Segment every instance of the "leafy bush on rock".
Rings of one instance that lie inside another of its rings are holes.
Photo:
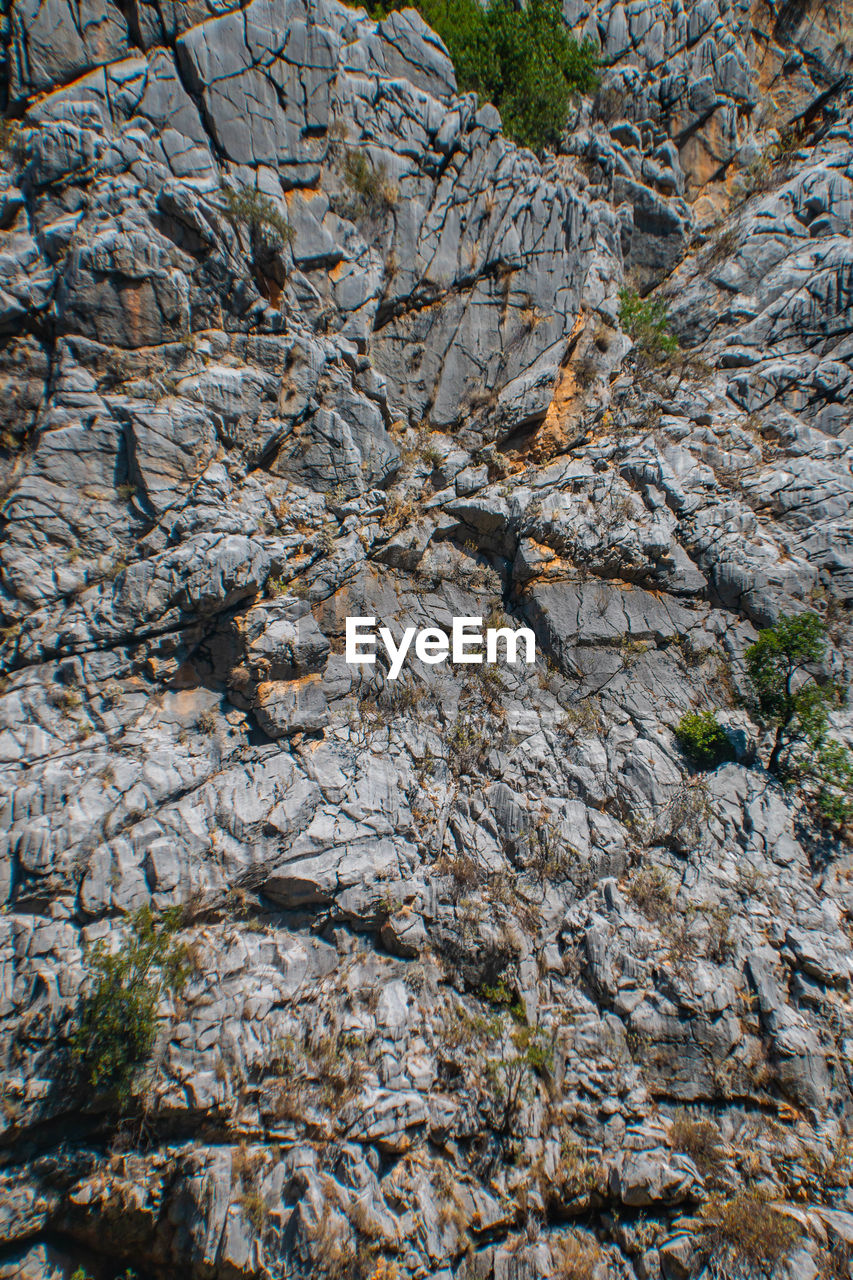
[[[671,331],[666,305],[662,299],[644,299],[633,289],[626,287],[620,290],[619,320],[622,327],[635,342],[639,355],[647,360],[660,361],[673,354],[678,348],[678,339]]]
[[[827,653],[827,626],[817,614],[782,615],[774,626],[761,630],[757,641],[746,649],[745,662],[751,690],[751,708],[759,723],[774,735],[766,769],[789,783],[800,783],[806,800],[817,817],[830,827],[841,828],[853,821],[853,753],[828,731],[830,710],[842,700],[837,684],[819,671]],[[734,754],[727,734],[712,711],[684,715],[674,733],[684,753],[700,768],[711,769]]]
[[[537,150],[558,144],[565,127],[571,100],[578,93],[591,93],[597,86],[597,52],[593,40],[577,41],[570,33],[557,0],[529,0],[519,7],[511,0],[491,0],[483,7],[475,0],[416,0],[415,6],[429,26],[441,37],[450,55],[461,92],[476,91],[482,101],[492,102],[500,111],[506,134],[519,144]],[[374,16],[384,16],[389,10],[408,7],[411,0],[394,0],[386,5],[376,4],[370,7]]]
[[[179,922],[179,910],[171,909],[158,918],[145,906],[132,916],[129,933],[116,952],[111,952],[104,941],[96,942],[89,953],[90,991],[83,997],[71,1043],[72,1059],[82,1080],[97,1090],[113,1090],[123,1102],[130,1097],[136,1072],[152,1052],[157,1030],[159,1001],[166,990],[176,994],[182,989],[188,976],[187,949],[173,938]]]
[[[732,744],[724,728],[718,721],[714,713],[706,710],[706,712],[684,714],[674,732],[680,747],[693,763],[703,769],[712,769],[721,763],[735,758]]]
[[[775,626],[761,631],[757,642],[748,648],[745,654],[747,669],[754,694],[755,709],[764,723],[774,728],[774,740],[767,767],[770,772],[779,772],[784,754],[797,742],[811,740],[824,729],[827,711],[834,689],[829,683],[821,684],[809,668],[822,662],[826,653],[826,627],[817,614],[806,613],[793,616],[782,615]]]

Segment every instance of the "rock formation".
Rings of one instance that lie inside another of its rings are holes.
[[[848,0],[564,2],[566,21],[603,51],[599,92],[577,103],[559,154],[538,158],[506,139],[495,107],[460,94],[446,49],[413,9],[377,20],[333,0],[10,0],[2,25],[6,106],[0,154],[0,421],[2,512],[0,752],[3,840],[0,1280],[310,1277],[643,1280],[763,1273],[791,1280],[853,1275],[853,859],[845,830],[819,824],[803,793],[768,776],[762,731],[749,707],[743,652],[779,615],[818,611],[831,637],[827,671],[848,684],[853,594],[853,292],[853,8]],[[169,921],[190,970],[183,985],[159,989],[154,1048],[124,1101],[75,1075],[74,1033],[99,954],[123,954],[142,907]],[[344,622],[373,615],[395,633],[468,615],[535,630],[536,666],[407,666],[402,679],[343,660]],[[665,300],[680,351],[651,361],[619,321],[625,282]],[[673,733],[685,712],[713,708],[730,731],[733,759],[710,771],[693,769]],[[853,722],[843,705],[831,714],[837,740],[853,742]]]

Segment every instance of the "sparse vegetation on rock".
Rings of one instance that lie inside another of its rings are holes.
[[[853,529],[849,425],[853,103],[838,5],[733,6],[718,0],[513,4],[434,0],[384,16],[319,0],[121,4],[114,0],[12,0],[4,7],[0,147],[0,492],[0,785],[4,856],[0,858],[0,1280],[114,1280],[131,1265],[142,1280],[495,1280],[795,1280],[849,1280],[853,930],[849,871]],[[429,648],[457,616],[533,631],[535,661],[429,662]],[[386,644],[364,665],[347,660],[347,619],[414,639],[396,679]],[[750,204],[738,204],[737,176],[794,121],[784,165],[760,166]]]
[[[166,993],[177,994],[183,987],[189,974],[186,949],[174,936],[180,920],[180,912],[168,912],[158,918],[147,908],[142,908],[130,919],[128,933],[114,952],[103,942],[95,943],[87,958],[89,974],[71,1038],[72,1060],[83,1082],[96,1090],[114,1092],[123,1103],[129,1101],[135,1076],[152,1052],[157,1032],[159,1002]]]
[[[720,1175],[725,1166],[725,1152],[718,1126],[709,1120],[693,1120],[684,1112],[675,1115],[669,1131],[669,1139],[673,1149],[690,1156],[703,1176],[712,1180]]]
[[[269,248],[280,249],[290,242],[294,232],[272,198],[255,188],[241,186],[236,189],[223,185],[222,192],[226,213],[232,222],[248,228],[253,237],[266,242]]]
[[[349,149],[346,153],[344,161],[344,180],[355,196],[356,212],[381,212],[392,208],[396,205],[399,194],[398,189],[388,179],[384,163],[374,165],[363,150]]]
[[[801,1228],[795,1220],[759,1193],[752,1191],[744,1191],[728,1199],[713,1198],[703,1210],[708,1250],[716,1262],[749,1271],[762,1271],[766,1273],[793,1252],[802,1237]]]
[[[672,355],[678,348],[678,339],[672,331],[666,303],[661,298],[642,298],[635,289],[624,287],[619,292],[619,320],[623,328],[635,342],[638,353],[645,360],[660,361]]]

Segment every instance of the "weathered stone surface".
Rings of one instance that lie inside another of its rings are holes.
[[[772,1277],[810,1280],[850,1243],[850,832],[816,820],[812,797],[767,775],[768,737],[749,699],[743,651],[780,613],[817,610],[830,626],[825,675],[849,683],[851,571],[849,264],[852,198],[849,4],[760,12],[747,4],[565,1],[566,20],[605,51],[600,91],[575,103],[559,153],[538,158],[506,139],[495,107],[458,93],[446,50],[413,9],[378,19],[332,0],[137,0],[130,4],[13,1],[3,29],[11,120],[0,153],[0,433],[3,509],[0,585],[0,1017],[3,1023],[0,1278],[111,1280],[129,1267],[152,1280],[364,1275],[489,1280],[689,1280],[707,1256],[703,1204],[756,1188],[801,1225],[805,1238]],[[123,1120],[107,1091],[73,1075],[69,1040],[93,975],[93,944],[126,947],[134,911],[180,908],[176,929],[190,962],[186,986],[156,995],[157,1033]],[[344,661],[345,619],[371,616],[395,636],[463,616],[536,633],[534,664],[428,664],[410,655],[396,681],[381,644],[371,666]],[[658,362],[620,326],[619,290],[629,281],[664,298],[682,351]],[[675,729],[684,713],[711,708],[730,731],[737,760],[699,771],[683,755]],[[837,706],[831,732],[851,742],[850,709]]]
[[[270,738],[277,738],[297,731],[314,731],[322,729],[328,721],[327,707],[319,676],[307,676],[300,679],[289,681],[268,681],[259,684],[255,695],[254,708],[260,725]]]
[[[671,1160],[661,1159],[661,1153],[626,1152],[617,1166],[611,1168],[609,1178],[611,1188],[615,1196],[627,1206],[636,1207],[645,1207],[661,1201],[677,1204],[689,1196],[696,1177],[690,1162],[683,1158],[675,1157]]]
[[[10,6],[11,46],[9,61],[9,89],[13,101],[47,91],[72,80],[91,68],[119,59],[127,52],[129,42],[126,22],[119,7],[108,0],[86,0],[72,6],[72,0],[15,0]]]

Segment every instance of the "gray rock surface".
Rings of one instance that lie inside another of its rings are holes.
[[[853,560],[850,306],[851,184],[850,7],[566,0],[567,23],[598,41],[606,65],[596,97],[576,103],[558,154],[537,158],[506,140],[496,108],[459,94],[446,49],[412,9],[377,20],[333,0],[11,1],[2,23],[7,124],[0,153],[0,547],[1,1117],[0,1280],[115,1280],[365,1277],[371,1280],[718,1280],[738,1273],[737,1238],[714,1232],[724,1210],[793,1223],[787,1258],[762,1260],[774,1280],[851,1274],[852,907],[850,833],[820,827],[804,796],[766,774],[767,743],[745,700],[744,649],[780,612],[819,611],[829,626],[831,673],[849,684]],[[140,908],[173,909],[191,968],[183,990],[159,992],[156,1041],[125,1105],[76,1077],[69,1047],[100,943],[121,950]],[[536,633],[535,664],[462,665],[350,666],[344,659],[345,618],[358,615],[401,633],[471,616]],[[629,278],[665,298],[681,351],[652,364],[619,325],[619,290]],[[699,774],[680,752],[673,731],[685,711],[718,707],[737,760]],[[853,741],[849,708],[838,707],[832,730]]]

